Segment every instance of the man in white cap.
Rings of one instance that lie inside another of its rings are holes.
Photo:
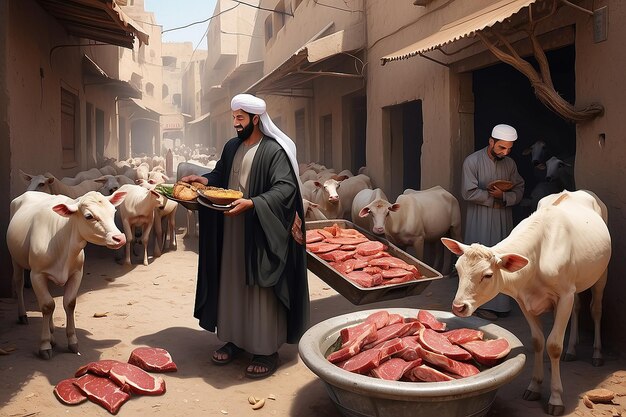
[[[524,193],[524,181],[517,171],[516,163],[508,156],[517,137],[517,132],[513,127],[505,124],[498,124],[493,129],[488,142],[488,146],[473,153],[466,158],[463,165],[462,196],[467,202],[467,216],[465,226],[465,242],[469,244],[474,243],[480,243],[487,246],[492,246],[507,237],[513,228],[512,207],[520,202]],[[507,295],[500,294],[477,310],[477,316],[492,320],[508,315],[511,308],[511,300]]]
[[[309,312],[309,301],[304,240],[304,216],[299,185],[295,143],[275,126],[266,111],[266,103],[261,99],[248,94],[241,94],[234,97],[231,102],[233,121],[237,136],[226,143],[214,170],[201,177],[193,175],[181,179],[187,182],[199,181],[203,184],[242,191],[244,197],[233,202],[230,210],[223,212],[201,206],[198,278],[194,315],[204,329],[215,332],[224,345],[213,353],[212,360],[216,365],[227,365],[244,350],[253,355],[251,363],[246,368],[245,375],[250,378],[261,378],[271,375],[276,369],[278,362],[278,350],[283,343],[296,343],[308,326]]]

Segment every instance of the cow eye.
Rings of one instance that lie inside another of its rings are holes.
[[[485,273],[483,276],[484,279],[488,279],[492,278],[493,274],[489,272],[490,273]]]
[[[89,220],[93,220],[94,218],[92,214],[90,213],[86,213],[84,216],[85,219]]]

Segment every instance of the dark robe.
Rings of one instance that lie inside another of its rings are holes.
[[[256,153],[252,163],[249,179],[249,195],[254,203],[254,208],[245,212],[245,243],[246,284],[273,288],[275,294],[287,310],[287,343],[296,343],[308,327],[309,315],[309,298],[305,246],[297,243],[291,235],[291,228],[297,211],[300,218],[304,219],[302,199],[297,183],[297,176],[284,149],[273,139],[265,136]],[[199,216],[199,260],[194,317],[198,318],[201,327],[212,332],[216,330],[223,233],[223,213],[200,205]],[[244,141],[234,137],[225,144],[221,158],[212,172],[204,175],[208,180],[209,185],[227,188],[233,161],[237,149]],[[303,234],[306,226],[302,225]]]

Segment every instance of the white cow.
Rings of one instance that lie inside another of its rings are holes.
[[[362,175],[358,175],[341,181],[333,179],[328,179],[323,184],[318,181],[314,183],[317,188],[313,192],[310,200],[318,204],[320,209],[328,219],[336,219],[341,218],[350,220],[352,203],[356,195],[360,191],[367,188],[371,188],[371,182],[368,176]]]
[[[27,191],[39,191],[51,194],[58,194],[67,196],[71,198],[77,198],[90,191],[100,191],[102,194],[109,195],[120,187],[119,182],[116,177],[109,175],[105,175],[95,179],[86,180],[76,185],[68,185],[62,182],[50,173],[35,175],[28,174],[20,170],[20,174],[23,180],[28,183]]]
[[[171,247],[176,249],[177,245],[175,232],[176,228],[175,224],[176,214],[178,203],[159,194],[159,205],[154,211],[154,230],[155,239],[154,256],[159,257],[163,251]],[[139,185],[149,190],[154,190],[157,184],[153,184],[145,180],[137,180],[140,181]],[[163,233],[163,222],[165,222],[165,233]]]
[[[424,260],[424,246],[426,242],[435,242],[444,236],[451,236],[456,239],[461,239],[461,216],[458,201],[451,193],[439,186],[422,191],[406,190],[404,194],[399,196],[394,204],[379,198],[363,208],[358,215],[362,217],[371,216],[373,221],[372,231],[376,234],[384,233],[388,240],[400,247],[405,248],[412,245],[418,259]],[[436,256],[433,264],[437,268],[441,262],[441,271],[447,274],[451,265],[451,257],[444,253],[443,260],[439,260],[440,250],[434,249]]]
[[[81,171],[73,177],[65,177],[59,180],[65,184],[73,186],[81,183],[86,180],[98,178],[102,176],[103,174],[99,169],[95,168],[90,169],[85,171]]]
[[[121,218],[124,232],[126,236],[125,264],[131,265],[131,247],[135,237],[134,232],[137,227],[141,228],[141,240],[144,248],[143,259],[143,265],[148,266],[148,256],[147,251],[150,235],[154,221],[154,210],[160,206],[159,198],[163,196],[152,190],[149,190],[138,185],[127,184],[120,187],[120,191],[126,192],[126,196],[119,208]]]
[[[509,236],[491,248],[478,244],[466,245],[450,239],[442,239],[443,243],[454,253],[460,256],[456,264],[459,275],[459,286],[452,305],[452,312],[459,317],[468,317],[479,307],[500,293],[514,297],[530,326],[535,354],[532,379],[523,397],[528,400],[537,400],[540,396],[544,372],[543,368],[544,336],[539,316],[546,311],[554,310],[554,323],[547,340],[547,350],[551,365],[551,394],[548,404],[548,414],[561,415],[564,410],[560,372],[560,359],[563,348],[564,333],[574,305],[576,294],[592,287],[593,298],[592,313],[595,323],[599,325],[601,313],[601,302],[594,299],[601,296],[606,280],[606,271],[611,254],[611,240],[608,228],[602,216],[603,204],[591,194],[584,191],[569,192],[565,191],[557,195],[550,195],[540,202],[538,210],[515,227]],[[601,344],[598,331],[594,343],[594,357],[599,354]]]
[[[384,192],[379,188],[373,189],[364,189],[358,192],[353,201],[351,213],[352,222],[357,225],[368,231],[372,231],[373,227],[373,216],[367,216],[363,217],[359,215],[360,211],[371,203],[376,200],[383,200],[388,201],[388,199]]]
[[[27,191],[12,201],[10,208],[10,220],[6,236],[8,248],[12,258],[14,287],[17,293],[19,322],[26,325],[28,321],[23,298],[24,270],[30,270],[30,280],[43,316],[39,355],[45,359],[51,359],[52,352],[54,324],[53,317],[55,302],[48,289],[48,281],[64,288],[63,304],[67,319],[66,332],[70,351],[78,353],[78,342],[75,328],[74,313],[77,293],[82,279],[85,254],[83,250],[88,242],[117,250],[127,242],[125,236],[114,224],[115,207],[123,201],[126,193],[118,191],[108,198],[97,192],[90,192],[75,200],[61,195],[52,195],[35,191]]]

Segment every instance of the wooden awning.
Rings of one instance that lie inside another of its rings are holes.
[[[109,44],[132,49],[135,37],[145,44],[149,43],[149,35],[133,19],[128,16],[114,0],[37,0],[40,5],[51,15],[55,17],[66,30],[68,34]]]

